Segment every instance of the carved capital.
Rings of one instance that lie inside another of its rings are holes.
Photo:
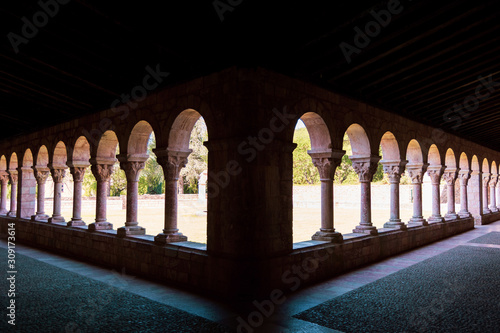
[[[456,169],[448,169],[444,171],[443,178],[448,186],[453,186],[458,176],[458,170]]]
[[[78,167],[74,166],[70,168],[70,172],[73,178],[73,181],[76,182],[83,182],[84,175],[85,173],[86,167]]]
[[[488,187],[488,185],[490,181],[490,174],[488,173],[483,173],[482,178],[483,187]]]
[[[155,151],[157,157],[157,161],[163,168],[166,181],[177,181],[179,177],[180,170],[185,167],[188,161],[188,157],[192,150],[185,151],[161,150],[163,151]]]
[[[468,182],[468,181],[471,177],[471,172],[469,170],[459,171],[460,182],[461,186],[467,186]]]
[[[422,164],[415,164],[413,165],[408,165],[407,168],[408,174],[412,181],[412,184],[421,184],[423,179],[423,175],[424,175],[427,169],[428,165]]]
[[[128,182],[138,181],[139,179],[140,170],[144,169],[145,165],[145,162],[141,161],[127,161],[125,162],[120,162],[120,167],[125,171],[126,177]]]
[[[9,174],[7,172],[3,171],[1,172],[0,173],[0,182],[3,184],[8,182],[9,180]]]
[[[14,185],[18,183],[18,171],[16,170],[8,170],[9,176],[10,183]]]
[[[496,187],[497,182],[498,180],[498,176],[494,175],[493,174],[490,178],[489,186],[492,187]]]
[[[351,157],[352,165],[355,171],[358,175],[360,182],[372,182],[373,176],[377,170],[378,165],[379,157],[365,158],[359,158]]]
[[[395,184],[396,184],[400,183],[400,179],[405,169],[406,162],[392,162],[382,161],[383,168],[384,172],[388,175],[390,183]]]
[[[42,185],[45,184],[47,178],[50,172],[48,168],[43,168],[33,167],[35,179],[36,179],[38,185]]]
[[[307,152],[311,156],[313,164],[317,167],[321,180],[333,180],[336,168],[340,165],[342,157],[345,153],[345,151],[338,151],[332,152],[331,150],[325,151],[311,151],[313,150]]]
[[[439,185],[440,181],[445,169],[443,166],[432,166],[428,168],[427,172],[431,180],[431,183],[434,185]]]
[[[50,170],[54,183],[61,183],[63,179],[65,176],[65,169],[55,168],[51,168]]]
[[[94,176],[98,182],[108,182],[113,172],[113,164],[95,164],[91,166],[91,170]]]

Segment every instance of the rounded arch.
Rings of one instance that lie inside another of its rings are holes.
[[[417,140],[413,139],[409,142],[407,149],[407,159],[410,165],[411,164],[419,164],[423,163],[423,156],[422,151],[420,145]]]
[[[466,153],[464,152],[462,152],[460,156],[459,165],[460,169],[463,170],[470,170],[470,166],[468,158]]]
[[[497,168],[496,163],[494,160],[491,164],[491,174],[494,176],[498,175],[497,174]]]
[[[440,155],[439,150],[435,144],[433,144],[429,147],[428,158],[428,163],[431,165],[436,166],[436,165],[440,166],[441,164],[441,159]]]
[[[174,121],[169,134],[168,145],[169,150],[178,150],[180,151],[189,149],[189,143],[192,130],[195,124],[202,115],[195,110],[191,109],[186,109],[179,114]]]
[[[89,164],[90,154],[90,145],[86,137],[84,136],[80,136],[76,141],[74,145],[73,151],[71,155],[72,163],[74,164],[78,162],[80,163],[78,164],[85,164],[85,165]]]
[[[445,164],[446,168],[451,169],[456,169],[457,167],[456,158],[453,149],[449,148],[450,149],[447,149],[445,157]]]
[[[480,168],[478,159],[476,155],[473,155],[471,162],[471,170],[474,171],[478,171],[476,172],[480,171]]]
[[[7,169],[7,161],[5,155],[2,155],[0,158],[0,171],[6,171]]]
[[[54,149],[52,160],[52,164],[54,165],[61,166],[66,166],[67,158],[67,153],[66,146],[63,141],[59,141]]]
[[[398,161],[401,159],[400,155],[399,146],[397,141],[393,133],[389,131],[388,131],[382,136],[380,144],[382,148],[382,154],[383,160],[388,161]]]
[[[33,165],[33,155],[30,149],[28,147],[25,152],[23,157],[22,166],[25,167],[32,167]]]
[[[43,145],[39,148],[38,153],[36,159],[36,165],[40,167],[46,167],[49,162],[49,155],[47,147],[44,145]]]
[[[358,124],[351,124],[346,131],[348,137],[351,144],[352,152],[353,156],[360,157],[366,157],[371,156],[370,142],[366,133],[363,127]]]
[[[153,132],[153,128],[147,121],[141,120],[134,126],[129,137],[128,141],[127,150],[127,154],[130,156],[143,156],[147,157],[148,142],[152,132]]]
[[[114,131],[108,130],[100,138],[96,153],[96,158],[100,159],[115,160],[116,156],[116,149],[118,145],[118,139]]]
[[[326,124],[322,117],[318,114],[314,112],[308,112],[303,114],[300,120],[302,120],[307,129],[310,138],[312,151],[324,151],[332,148],[331,141],[330,133]]]
[[[487,158],[484,158],[482,164],[481,172],[482,171],[484,173],[488,173],[490,172],[490,168],[489,163]]]
[[[14,151],[11,155],[9,163],[9,170],[16,170],[18,167],[18,160],[17,155]]]

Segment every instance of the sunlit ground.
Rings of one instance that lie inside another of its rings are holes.
[[[179,209],[178,226],[181,232],[188,237],[188,241],[206,243],[206,215],[203,214],[207,207],[194,201],[192,202],[179,202]],[[296,242],[310,240],[312,235],[319,230],[321,214],[320,208],[294,208],[293,236],[293,241]],[[162,231],[164,220],[164,208],[139,208],[139,221],[141,226],[146,228],[146,233],[150,235],[156,235]],[[351,233],[355,226],[359,224],[359,209],[335,207],[335,227],[337,231],[344,234]],[[126,211],[121,209],[108,209],[107,216],[109,222],[113,223],[113,227],[116,229],[124,225]],[[372,209],[372,220],[374,225],[378,228],[382,228],[384,223],[389,219],[389,209]],[[83,211],[82,217],[88,224],[93,222],[95,218],[95,210],[90,209]],[[406,222],[412,217],[412,210],[403,210],[401,213],[402,220]],[[63,215],[68,221],[71,216],[71,210],[63,210]],[[424,217],[427,218],[431,215],[431,211],[424,211]]]

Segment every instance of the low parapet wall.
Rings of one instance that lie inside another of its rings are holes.
[[[413,227],[403,231],[398,230],[380,229],[379,235],[373,236],[358,234],[344,235],[344,243],[340,244],[318,241],[296,243],[290,253],[279,257],[248,261],[213,257],[206,250],[206,245],[188,242],[164,245],[155,244],[152,236],[139,236],[122,238],[116,237],[116,230],[89,232],[86,227],[68,227],[64,224],[51,224],[1,216],[0,221],[0,232],[5,238],[9,224],[15,223],[15,236],[17,242],[51,251],[115,269],[154,280],[186,287],[207,293],[228,298],[262,298],[277,289],[286,293],[347,271],[451,236],[474,228],[474,218],[460,219],[418,227]],[[249,279],[260,279],[260,284],[249,283]],[[493,213],[490,218],[500,219],[500,213]],[[233,270],[221,269],[222,265]],[[248,286],[256,286],[253,290]]]

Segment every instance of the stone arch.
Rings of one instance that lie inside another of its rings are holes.
[[[389,131],[388,131],[382,136],[380,144],[382,148],[382,153],[384,162],[385,161],[400,161],[401,157],[398,143],[393,133]]]
[[[96,152],[96,159],[101,160],[113,161],[113,164],[116,159],[116,149],[118,145],[118,139],[114,131],[108,130],[100,138]]]
[[[446,168],[451,169],[456,169],[457,167],[456,158],[453,149],[449,148],[450,149],[447,149],[445,157],[445,164]]]
[[[202,115],[195,110],[191,109],[186,109],[179,114],[176,118],[173,123],[169,134],[168,145],[169,150],[184,151],[188,151],[191,133],[195,124]]]
[[[411,164],[422,164],[423,162],[423,156],[422,151],[420,145],[417,140],[413,139],[409,142],[407,149],[407,159],[410,165]]]
[[[311,152],[322,151],[326,151],[332,148],[331,141],[330,133],[327,126],[325,122],[321,116],[314,112],[308,112],[303,114],[300,120],[302,120],[307,129],[310,138],[311,144]]]
[[[78,164],[87,165],[89,164],[90,154],[90,145],[86,137],[84,136],[80,136],[76,141],[74,145],[72,154],[70,155],[71,159],[72,164]]]
[[[16,170],[18,166],[18,160],[17,155],[14,151],[11,155],[9,162],[9,170]]]
[[[351,124],[346,131],[349,138],[351,145],[353,157],[371,157],[371,152],[370,143],[366,132],[363,127],[358,124]]]
[[[462,152],[460,156],[459,165],[460,169],[466,171],[470,170],[470,166],[468,158],[466,153],[464,152]]]
[[[148,156],[147,154],[148,142],[152,132],[153,132],[153,128],[147,121],[141,120],[134,126],[132,130],[128,140],[127,150],[127,154],[130,158],[131,156],[138,157],[143,157],[147,158]]]
[[[478,159],[476,155],[473,155],[471,162],[471,170],[474,171],[478,172],[481,171]]]
[[[66,166],[67,158],[67,151],[66,146],[63,141],[59,141],[54,149],[52,159],[52,165],[55,166],[65,167]]]
[[[48,165],[49,161],[49,155],[47,147],[44,145],[42,145],[39,149],[36,158],[36,166],[42,167],[46,167]]]
[[[0,171],[6,171],[7,169],[7,161],[5,155],[2,155],[0,158]]]
[[[28,147],[25,152],[23,158],[22,166],[26,168],[27,167],[32,167],[33,165],[33,155],[30,149]]]
[[[434,144],[433,144],[429,147],[428,158],[428,162],[433,166],[440,166],[441,164],[441,159],[439,151],[436,145]]]
[[[497,174],[497,168],[496,163],[494,160],[491,164],[491,172],[492,176],[496,176]]]
[[[489,163],[487,158],[484,158],[482,164],[481,172],[482,171],[484,173],[488,173],[490,172],[490,168]]]

